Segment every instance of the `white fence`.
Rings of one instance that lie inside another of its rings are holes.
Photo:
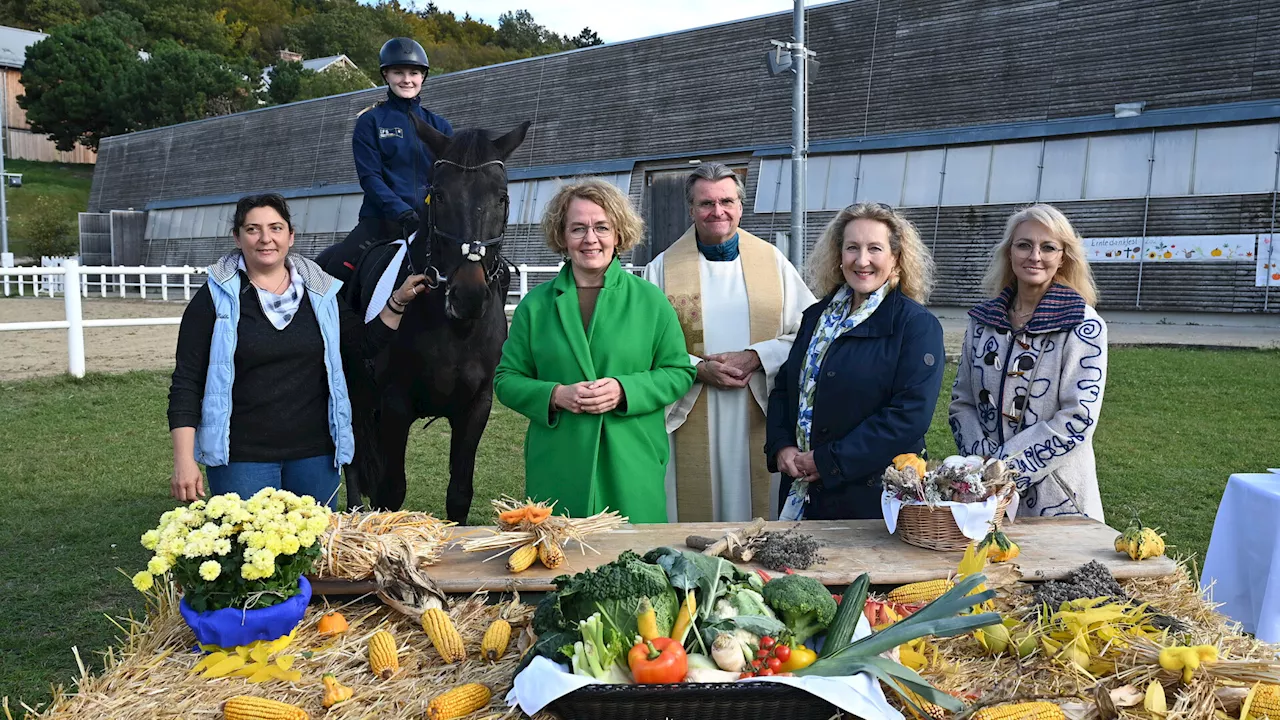
[[[58,321],[45,321],[0,323],[0,331],[67,330],[68,344],[68,373],[78,378],[85,375],[84,328],[172,325],[180,324],[181,316],[141,318],[83,319],[81,297],[92,297],[91,286],[96,286],[99,297],[108,297],[108,287],[114,288],[110,296],[128,298],[134,289],[138,298],[168,300],[180,290],[183,301],[190,301],[192,275],[203,275],[205,270],[189,267],[158,267],[80,266],[76,259],[66,259],[60,266],[11,268],[0,266],[0,282],[5,296],[24,296],[28,284],[33,296],[63,294],[66,319]],[[539,266],[519,265],[519,285],[508,292],[507,312],[511,312],[529,292],[531,275],[545,275],[547,280],[562,270],[563,264],[555,266]],[[643,266],[624,264],[624,270],[637,274],[643,271]],[[80,293],[63,293],[64,287],[80,287]],[[170,277],[182,279],[171,284]],[[150,288],[156,294],[147,295]]]

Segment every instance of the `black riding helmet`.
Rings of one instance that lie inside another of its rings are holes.
[[[380,69],[385,69],[392,66],[414,66],[423,67],[424,75],[429,68],[428,57],[423,47],[416,41],[411,38],[403,37],[397,37],[389,40],[383,45],[379,53]]]

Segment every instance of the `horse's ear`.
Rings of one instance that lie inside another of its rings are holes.
[[[450,142],[450,138],[427,123],[414,113],[410,113],[411,120],[419,137],[428,147],[436,158],[443,157],[444,153]]]
[[[502,159],[506,159],[517,148],[522,144],[531,125],[531,121],[525,121],[515,129],[504,135],[494,140],[494,145]]]

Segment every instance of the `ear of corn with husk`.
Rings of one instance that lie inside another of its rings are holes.
[[[423,614],[421,619],[423,629],[430,639],[433,645],[443,660],[447,663],[457,662],[465,659],[466,655],[462,638],[454,623],[446,612],[438,608],[429,608]]]
[[[484,685],[476,683],[469,683],[454,688],[432,699],[428,705],[427,716],[430,720],[450,720],[467,715],[486,706],[492,697],[492,693],[489,688]]]
[[[393,676],[399,669],[396,641],[390,633],[384,630],[380,630],[370,637],[368,644],[368,659],[370,668],[375,675],[384,680]]]
[[[309,720],[309,714],[297,706],[282,702],[259,697],[247,696],[238,696],[228,699],[223,706],[223,715],[226,720]]]

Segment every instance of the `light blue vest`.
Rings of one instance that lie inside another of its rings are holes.
[[[195,434],[195,460],[207,466],[221,466],[229,463],[229,445],[238,321],[240,317],[240,276],[238,270],[239,250],[224,256],[208,268],[209,286],[216,314],[202,406],[201,420]],[[292,254],[288,257],[301,276],[320,328],[324,346],[324,359],[328,381],[328,423],[335,450],[335,463],[338,468],[350,462],[354,454],[351,409],[341,356],[339,312],[337,294],[343,283],[326,274],[310,260]]]

